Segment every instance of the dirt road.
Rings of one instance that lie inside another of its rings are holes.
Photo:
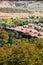
[[[28,13],[4,13],[0,12],[0,17],[12,17],[16,18],[16,17],[20,18],[24,18],[35,15],[36,16],[43,16],[43,13],[35,12],[30,14]]]

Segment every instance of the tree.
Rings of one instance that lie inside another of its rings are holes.
[[[9,36],[8,37],[8,32],[7,32],[4,30],[0,30],[0,46],[8,42]]]
[[[6,52],[3,48],[0,48],[0,65],[7,65],[7,61],[9,60],[8,56]]]
[[[11,32],[10,30],[9,35],[9,39],[8,41],[10,44],[14,43],[14,32]]]

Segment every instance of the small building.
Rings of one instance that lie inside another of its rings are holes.
[[[43,25],[41,24],[43,23],[38,23],[39,26]]]
[[[28,28],[28,25],[23,25],[24,28]]]

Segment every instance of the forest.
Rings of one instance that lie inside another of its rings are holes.
[[[10,30],[6,30],[1,28],[1,27],[3,25],[5,28],[6,26],[10,26],[11,24],[10,24],[11,21],[13,21],[16,24],[16,26],[20,24],[20,25],[27,24],[27,22],[26,22],[27,20],[26,19],[20,19],[18,20],[18,18],[15,20],[14,19],[12,20],[12,18],[11,19],[2,19],[2,20],[0,19],[0,21],[1,21],[0,23],[0,65],[43,65],[43,38],[26,38],[24,36],[28,37],[27,36],[31,36],[28,34],[27,33],[23,34],[23,37],[19,36],[19,33],[15,31],[14,32]],[[20,21],[19,24],[18,23],[16,23],[17,22],[17,20]],[[6,21],[7,20],[7,23],[5,23]],[[14,24],[13,27],[15,26]],[[23,21],[22,23],[21,21]],[[9,20],[9,23],[8,23]],[[33,17],[32,17],[33,18]],[[3,21],[3,22],[2,21]],[[4,21],[5,21],[5,22]],[[15,22],[14,21],[15,21]],[[2,23],[1,22],[2,22]],[[20,22],[21,22],[21,23]],[[24,22],[25,22],[25,23]],[[2,25],[1,25],[2,24]],[[4,24],[4,25],[3,24]],[[10,25],[9,24],[10,24]]]
[[[19,37],[18,33],[16,32],[9,31],[1,30],[0,31],[0,65],[43,65],[43,39],[34,38],[28,39]]]

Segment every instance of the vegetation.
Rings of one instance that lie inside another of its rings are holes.
[[[25,33],[21,35],[19,35],[19,33],[15,31],[13,31],[1,29],[1,26],[5,27],[9,26],[8,27],[14,26],[13,27],[17,26],[21,26],[25,24],[29,24],[27,23],[27,19],[21,18],[23,19],[17,19],[19,18],[13,19],[14,18],[6,19],[2,19],[4,18],[0,19],[0,65],[43,65],[43,38],[35,38],[29,37],[31,36],[27,33]],[[33,16],[32,19],[33,21]],[[34,19],[35,21],[35,18]],[[40,34],[39,33],[39,35],[40,35]]]
[[[18,13],[16,12],[21,13],[22,11],[22,13],[26,12],[24,13],[30,12],[28,10],[21,8],[22,9],[18,8],[0,8],[0,12],[7,13]]]
[[[38,17],[33,16],[29,17],[30,21],[28,22],[28,19],[26,18],[14,18],[16,19],[12,18],[0,18],[0,26],[8,27],[12,27],[19,26],[28,25],[28,23],[32,23],[35,24],[40,23],[38,22],[43,23],[43,17]],[[43,24],[40,26],[43,27]],[[38,27],[37,30],[39,30]]]
[[[0,25],[5,27],[9,26],[10,27],[21,26],[25,25],[26,23],[27,25],[27,19],[23,18],[15,18],[17,19],[10,18],[6,19],[8,18],[3,19],[5,18],[1,18],[0,21]]]
[[[0,30],[0,46],[3,45],[3,44],[8,42],[9,37],[8,36],[8,32],[4,31],[5,30]]]
[[[34,38],[31,38],[31,39],[26,39],[26,38],[19,38],[19,36],[17,32],[11,32],[11,31],[8,31],[8,32],[4,30],[0,30],[0,40],[3,40],[0,42],[1,45],[0,45],[0,65],[43,65],[43,39],[38,39],[36,38],[34,39]],[[3,42],[3,45],[2,45],[2,42]],[[7,43],[5,44],[5,43]],[[27,34],[28,35],[28,34]],[[3,42],[4,41],[4,42]]]

